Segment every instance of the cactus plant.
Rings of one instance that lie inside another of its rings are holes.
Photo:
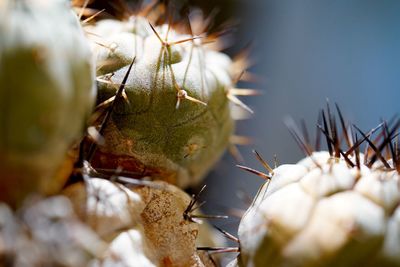
[[[208,230],[200,227],[198,223],[190,218],[187,209],[191,202],[191,198],[179,188],[164,182],[152,182],[146,186],[142,186],[129,188],[117,183],[98,178],[91,178],[85,183],[77,183],[67,188],[64,193],[71,201],[79,217],[96,231],[103,240],[109,244],[107,251],[97,261],[98,266],[113,266],[119,264],[127,266],[214,266],[206,253],[196,251],[197,240],[200,236],[206,237]]]
[[[5,201],[14,206],[18,206],[29,192],[46,194],[59,191],[72,169],[72,161],[65,161],[69,147],[81,137],[86,120],[91,110],[95,95],[94,84],[94,71],[89,44],[83,34],[76,16],[69,7],[69,3],[65,0],[49,1],[31,0],[11,1],[1,1],[0,8],[0,157],[0,200]]]
[[[291,131],[308,156],[296,164],[281,165],[273,170],[262,160],[270,173],[257,172],[251,169],[246,169],[257,173],[268,180],[260,189],[254,201],[243,217],[239,226],[240,256],[230,266],[386,266],[400,266],[400,161],[397,143],[392,144],[400,123],[396,120],[391,128],[386,122],[366,134],[356,127],[359,138],[345,124],[339,109],[338,110],[343,129],[343,137],[348,145],[348,150],[342,148],[338,127],[328,109],[328,116],[322,113],[323,125],[318,126],[326,138],[329,151],[312,151],[309,141],[305,139],[290,125]],[[362,141],[368,144],[364,154],[359,152]],[[376,138],[372,138],[372,133],[381,129]]]
[[[97,58],[98,103],[102,106],[113,105],[112,112],[109,120],[100,129],[106,145],[99,146],[91,162],[96,169],[114,169],[118,167],[137,176],[150,176],[156,179],[161,179],[182,187],[196,185],[218,159],[229,144],[234,128],[229,99],[247,108],[235,95],[249,93],[234,88],[234,64],[228,56],[211,48],[207,44],[205,36],[195,36],[185,33],[173,23],[154,25],[144,16],[131,16],[128,21],[102,20],[86,28],[93,41],[93,50]],[[117,90],[133,61],[133,65],[120,96],[116,96]]]
[[[97,258],[104,253],[107,247],[88,226],[79,221],[73,212],[72,205],[66,197],[59,196],[39,200],[35,199],[25,203],[19,211],[15,213],[4,203],[0,203],[0,266],[16,266],[20,267],[29,266],[63,266],[67,267],[86,266],[95,258]]]
[[[312,150],[308,138],[301,138],[292,125],[290,130],[308,157],[295,164],[286,164],[273,169],[256,153],[268,173],[239,166],[266,179],[249,209],[241,220],[238,239],[221,230],[229,238],[239,243],[239,248],[208,247],[199,240],[214,241],[208,236],[209,226],[205,224],[201,227],[192,211],[200,207],[180,187],[196,185],[218,159],[231,141],[234,124],[230,101],[251,112],[235,95],[254,94],[254,90],[242,90],[235,88],[238,66],[226,55],[212,48],[202,31],[166,20],[159,16],[132,15],[127,21],[101,20],[85,28],[96,59],[98,95],[98,105],[90,132],[93,138],[96,127],[104,143],[82,142],[80,168],[74,174],[83,180],[66,188],[60,196],[39,201],[35,198],[26,198],[29,193],[59,193],[66,177],[71,174],[73,160],[64,160],[71,145],[79,139],[93,100],[94,71],[90,50],[76,17],[68,8],[66,1],[18,0],[0,1],[0,201],[5,201],[14,208],[27,201],[16,214],[0,202],[0,265],[35,266],[49,265],[56,266],[216,266],[205,250],[220,252],[241,252],[229,266],[400,266],[400,154],[396,137],[400,121],[384,122],[367,134],[354,127],[358,134],[348,128],[338,108],[343,138],[339,136],[338,127],[328,107],[328,116],[322,112],[319,128],[326,138],[328,151]],[[165,181],[152,182],[135,180],[118,175],[122,173],[141,178],[147,176]],[[95,175],[112,172],[109,181]],[[365,153],[360,153],[360,146],[367,143]],[[347,149],[343,148],[342,140],[346,141]]]
[[[139,223],[140,219],[140,215],[145,206],[140,196],[119,183],[114,183],[107,180],[93,177],[89,179],[86,183],[75,183],[63,190],[63,194],[69,198],[78,216],[97,233],[100,237],[106,241],[110,241],[124,230],[136,227]]]

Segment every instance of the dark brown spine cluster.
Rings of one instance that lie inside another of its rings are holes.
[[[399,140],[398,139],[400,123],[400,119],[394,116],[390,121],[382,120],[380,124],[367,132],[362,131],[357,125],[348,123],[344,118],[338,105],[334,104],[339,118],[339,124],[335,115],[332,111],[328,102],[326,110],[321,110],[317,124],[316,123],[317,131],[314,147],[311,143],[307,129],[303,120],[301,125],[302,130],[300,131],[292,120],[286,121],[288,129],[299,146],[306,155],[312,157],[312,152],[321,150],[321,137],[325,138],[325,143],[331,157],[339,158],[343,158],[350,167],[355,167],[360,168],[361,163],[370,168],[378,161],[382,163],[385,169],[389,171],[395,169],[400,173],[400,151],[398,147]],[[360,151],[364,151],[364,160],[360,163]]]

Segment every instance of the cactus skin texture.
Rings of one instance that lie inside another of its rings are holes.
[[[233,63],[227,55],[213,50],[202,44],[202,39],[190,40],[192,36],[178,33],[166,25],[154,26],[154,31],[147,20],[141,17],[131,17],[129,21],[103,20],[86,30],[95,33],[93,47],[97,58],[99,103],[113,96],[127,71],[129,63],[136,58],[124,89],[125,96],[115,100],[115,107],[110,120],[102,133],[106,142],[105,146],[100,146],[92,162],[93,167],[110,169],[121,167],[125,170],[136,173],[140,176],[150,176],[156,179],[161,179],[183,187],[197,184],[221,156],[227,146],[234,129],[227,93],[233,82],[230,71]],[[180,43],[175,41],[187,40]]]
[[[107,248],[107,244],[100,240],[96,234],[86,225],[81,222],[75,215],[71,204],[67,198],[60,196],[55,196],[44,199],[37,199],[25,202],[18,211],[14,213],[6,204],[0,202],[0,266],[13,266],[17,267],[34,266],[53,266],[76,267],[90,266],[93,257],[102,255]]]
[[[247,266],[251,267],[268,266],[312,267],[333,266],[349,267],[354,266],[400,266],[400,153],[396,138],[400,124],[400,120],[385,121],[365,135],[356,125],[353,132],[345,122],[337,106],[342,132],[338,132],[339,127],[335,122],[335,117],[331,113],[328,104],[327,117],[324,111],[320,115],[322,125],[317,126],[325,136],[329,151],[319,151],[319,141],[316,149],[313,153],[306,129],[302,135],[289,120],[288,127],[308,157],[295,164],[282,165],[272,170],[264,160],[257,154],[258,158],[268,170],[269,174],[258,174],[268,178],[266,183],[262,186],[252,204],[241,220],[238,231],[241,252],[236,262],[232,262],[230,266]],[[366,143],[364,154],[360,152],[362,142]],[[357,134],[363,138],[357,139]]]
[[[258,196],[241,221],[239,228],[239,238],[241,242],[241,254],[238,260],[240,266],[400,266],[400,205],[399,177],[398,172],[362,167],[360,171],[349,169],[344,160],[331,159],[328,152],[313,153],[314,159],[321,165],[322,170],[314,165],[311,159],[307,158],[294,165],[283,165],[275,169],[270,184],[266,183],[260,190]]]
[[[17,207],[27,194],[33,192],[45,194],[58,191],[71,170],[72,163],[65,163],[67,152],[71,145],[80,138],[87,118],[90,113],[95,98],[94,81],[95,76],[89,44],[84,36],[77,18],[69,7],[69,2],[63,0],[49,1],[33,0],[7,1],[0,2],[0,171],[0,200]]]
[[[208,255],[195,249],[199,238],[207,238],[210,234],[208,230],[183,215],[191,200],[190,196],[179,188],[162,181],[151,182],[151,185],[128,188],[121,184],[98,178],[91,178],[85,183],[77,183],[66,188],[63,193],[70,199],[79,218],[90,226],[107,244],[107,250],[96,261],[95,266],[135,266],[151,267],[155,266],[200,267],[214,266]]]

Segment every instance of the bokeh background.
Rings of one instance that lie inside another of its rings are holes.
[[[238,123],[237,133],[254,137],[254,144],[240,148],[248,166],[263,170],[250,151],[256,148],[271,164],[276,153],[279,163],[294,163],[304,156],[293,140],[283,122],[285,117],[292,116],[296,122],[303,118],[314,133],[319,110],[324,107],[327,97],[333,105],[337,101],[345,116],[365,131],[376,126],[381,118],[390,118],[400,111],[400,1],[392,0],[334,0],[244,0],[231,2],[235,8],[230,9],[239,22],[234,47],[244,47],[249,41],[253,42],[251,56],[256,65],[250,69],[261,78],[261,82],[253,86],[262,90],[264,95],[246,98],[245,102],[255,110],[254,118]],[[209,202],[205,206],[207,213],[224,213],[229,208],[244,208],[248,206],[236,196],[244,193],[252,197],[262,182],[260,178],[245,172],[235,167],[235,161],[227,154],[206,180],[208,187],[203,197]],[[234,219],[215,223],[235,234],[238,220]]]

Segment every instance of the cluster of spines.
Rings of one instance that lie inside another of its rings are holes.
[[[312,152],[320,150],[320,145],[321,135],[325,138],[328,151],[332,158],[343,158],[349,167],[356,167],[360,169],[362,164],[370,168],[379,160],[384,167],[383,169],[388,171],[395,170],[400,174],[400,151],[398,148],[398,139],[400,124],[400,119],[396,117],[392,118],[389,122],[384,120],[377,126],[366,133],[361,130],[357,125],[346,122],[338,105],[335,104],[340,123],[337,123],[336,116],[332,113],[328,102],[326,110],[321,110],[317,125],[317,132],[315,148],[312,147],[305,123],[302,120],[302,132],[298,129],[292,120],[287,120],[287,127],[297,143],[304,153],[312,159]],[[365,144],[364,149],[364,157],[363,162],[360,162],[361,145]],[[392,165],[387,161],[392,160]]]
[[[164,4],[157,1],[151,1],[153,2],[144,6],[141,0],[135,5],[133,10],[122,1],[113,4],[112,8],[120,14],[124,13],[123,17],[128,17],[134,15],[141,16],[147,18],[156,25],[168,23],[168,29],[165,38],[162,38],[150,21],[149,26],[162,45],[162,55],[170,57],[168,47],[186,42],[191,42],[195,45],[194,39],[202,38],[202,44],[206,44],[218,41],[221,36],[227,32],[226,28],[215,32],[211,34],[206,33],[211,29],[213,13],[202,23],[197,22],[193,27],[189,16],[184,16],[188,21],[182,20],[178,23],[174,22],[174,15],[170,6]],[[116,84],[106,77],[97,77],[98,82],[111,83],[118,88],[115,95],[109,99],[99,104],[96,108],[91,121],[94,122],[102,118],[98,127],[94,126],[89,127],[87,131],[87,139],[91,140],[91,144],[88,151],[85,156],[81,148],[81,156],[77,166],[82,166],[84,161],[90,162],[92,157],[95,152],[98,145],[102,145],[104,142],[102,135],[114,108],[114,104],[117,98],[122,98],[128,101],[124,88],[127,79],[132,66],[135,62],[135,58],[131,63],[127,72],[123,80],[120,84]],[[232,83],[232,87],[241,80],[253,80],[255,76],[245,70],[249,67],[248,54],[248,49],[243,49],[235,59],[233,63],[235,71],[241,70]],[[260,94],[258,90],[250,89],[233,88],[226,88],[227,99],[250,113],[254,113],[249,107],[240,100],[237,96],[248,96]],[[75,1],[79,9],[79,18],[86,17],[81,23],[86,24],[94,20],[106,10],[104,9],[99,11],[87,8],[89,1],[86,0],[82,1]],[[176,108],[179,108],[181,101],[185,99],[198,104],[207,105],[207,103],[188,95],[184,89],[176,83],[171,66],[168,63],[165,67],[169,67],[173,84],[177,91],[177,97]],[[248,144],[251,140],[246,137],[236,135],[232,135],[230,139],[230,152],[238,162],[243,162],[241,155],[236,145]],[[173,42],[168,41],[168,34],[172,26],[183,29],[193,37]],[[108,173],[114,173],[114,170],[102,170]],[[194,32],[203,34],[195,37]],[[107,47],[107,45],[99,43],[102,47]],[[140,177],[140,174],[134,174],[134,177]]]
[[[296,143],[306,155],[313,159],[313,152],[321,150],[321,139],[324,138],[329,153],[332,158],[343,158],[349,167],[361,169],[361,163],[370,168],[379,160],[386,171],[396,170],[400,175],[400,151],[398,138],[400,125],[400,119],[395,117],[388,122],[384,120],[376,127],[365,133],[357,126],[346,123],[339,107],[335,104],[340,123],[337,123],[336,116],[332,113],[328,102],[326,110],[321,110],[316,126],[317,130],[314,147],[313,146],[304,120],[301,121],[301,131],[292,120],[287,120],[287,126]],[[203,43],[213,42],[221,34],[209,35],[202,37],[194,35],[190,22],[188,22],[191,38],[173,42],[168,42],[168,31],[164,40],[150,23],[150,27],[164,48],[170,46],[194,40],[200,38],[204,38]],[[192,195],[192,199],[183,214],[184,219],[195,222],[197,218],[224,218],[227,216],[211,215],[196,215],[191,213],[202,206],[205,202],[198,204],[199,196],[206,186],[203,186],[197,195]],[[226,97],[233,103],[252,113],[251,109],[240,100],[237,96],[257,95],[258,91],[251,89],[228,88]],[[257,175],[268,181],[273,177],[274,173],[273,169],[261,156],[257,151],[253,151],[257,159],[268,172],[263,172],[241,165],[236,166]],[[186,99],[195,103],[206,105],[203,101],[187,96],[187,92],[174,83],[177,93],[176,109],[180,107],[180,100]],[[205,250],[212,253],[239,252],[240,247],[198,247],[198,250]],[[120,182],[143,185],[146,182],[126,177],[116,176]],[[239,244],[238,238],[220,228],[216,227],[225,237]],[[155,1],[140,12],[146,17],[157,6]],[[125,80],[120,85],[115,97],[109,100],[111,107],[116,98],[122,96]],[[246,70],[248,62],[239,56],[235,64]],[[243,76],[249,77],[251,75],[242,71],[232,84],[236,84]],[[83,21],[86,23],[104,11],[102,9]],[[240,155],[235,147],[231,147],[231,152],[240,159]],[[101,125],[99,134],[106,123],[106,119],[111,112],[109,110]],[[361,147],[365,143],[363,163],[360,159]],[[238,137],[232,137],[243,143],[247,143],[249,139]],[[156,24],[165,23],[166,19],[159,16]],[[171,16],[167,14],[169,29],[172,24]],[[129,69],[124,80],[129,76]],[[317,167],[321,166],[314,160]],[[387,161],[392,159],[392,165]],[[128,10],[125,5],[124,12]],[[373,138],[374,133],[378,134]],[[135,14],[131,11],[130,15]],[[203,29],[207,28],[208,24]]]
[[[289,130],[294,139],[304,153],[313,160],[313,152],[321,150],[321,139],[325,138],[325,143],[329,153],[332,158],[343,158],[349,167],[356,167],[360,169],[362,164],[371,168],[375,162],[380,161],[386,170],[395,170],[400,174],[400,150],[398,146],[398,131],[400,127],[400,119],[394,118],[388,122],[384,120],[376,127],[365,133],[358,126],[348,124],[345,120],[339,107],[335,104],[336,109],[339,120],[338,124],[336,117],[332,112],[328,102],[326,110],[321,110],[316,126],[317,130],[315,141],[315,145],[313,146],[304,120],[301,121],[301,131],[291,119],[286,122]],[[171,42],[168,41],[168,29],[166,37],[162,38],[151,23],[150,25],[151,29],[165,48],[169,46],[191,41],[200,38],[204,38],[203,44],[215,41],[217,35],[201,36],[195,36],[189,22],[189,31],[192,37],[182,40]],[[237,98],[237,96],[249,95],[256,95],[258,91],[251,89],[228,88],[227,93],[227,97],[230,101],[251,113],[254,113],[250,108]],[[191,213],[205,203],[197,204],[199,194],[204,190],[205,185],[196,196],[194,195],[183,215],[185,219],[193,221],[197,218],[222,218],[226,216],[195,215]],[[260,155],[257,151],[253,151],[256,157],[268,172],[263,172],[241,165],[236,165],[240,168],[250,172],[259,176],[266,180],[270,180],[274,174],[273,169]],[[186,99],[195,103],[206,105],[203,101],[191,97],[174,82],[174,85],[177,90],[177,99],[176,108],[179,108],[181,100]],[[202,247],[198,250],[205,250],[213,252],[238,252],[240,248],[232,247]],[[123,80],[114,98],[110,101],[111,107],[116,98],[122,96],[124,89],[124,82]],[[147,16],[156,6],[154,3],[141,11],[141,15]],[[238,242],[237,238],[223,230],[218,228],[228,239]],[[364,150],[364,162],[360,161],[360,153],[362,144],[366,144]],[[232,84],[236,84],[244,75],[246,71],[242,71]],[[122,177],[124,182],[133,183],[137,183],[136,179],[127,178]],[[247,66],[242,57],[236,61],[241,63],[241,67],[245,69]],[[85,22],[89,21],[102,12],[102,10],[87,18]],[[101,137],[101,129],[105,126],[107,115],[105,116],[99,132]],[[168,27],[170,28],[172,24],[170,13],[168,16]],[[166,19],[161,19],[160,14],[157,23],[165,23]],[[237,150],[232,147],[233,154],[237,154]],[[317,167],[321,167],[315,160],[314,161]],[[130,68],[129,69],[124,80],[128,77]],[[244,138],[236,138],[242,142]],[[392,159],[392,165],[387,161]],[[373,138],[374,133],[378,134]],[[172,68],[171,75],[173,75]],[[107,114],[111,113],[109,110]]]
[[[375,162],[381,162],[383,166],[382,170],[391,171],[396,170],[400,175],[400,155],[399,138],[400,118],[394,117],[388,122],[384,120],[377,126],[366,133],[354,124],[350,124],[346,122],[338,105],[335,104],[336,110],[339,117],[340,124],[338,124],[335,116],[332,111],[328,102],[326,110],[321,110],[318,119],[315,141],[313,146],[304,120],[301,121],[301,131],[292,119],[287,119],[286,124],[289,131],[295,141],[300,148],[314,163],[317,167],[321,168],[320,164],[314,159],[313,153],[321,150],[321,140],[324,136],[326,146],[331,158],[344,159],[349,167],[361,169],[361,163],[372,169]],[[274,174],[273,169],[261,156],[257,151],[252,150],[258,160],[263,166],[267,172],[262,172],[246,166],[240,165],[236,166],[254,174],[266,180],[270,180]],[[361,162],[361,146],[365,143],[363,162]],[[387,161],[392,160],[392,165]],[[346,148],[343,147],[345,142]],[[361,138],[357,137],[361,134]]]
[[[221,215],[196,215],[192,213],[194,211],[198,209],[206,203],[205,201],[201,202],[197,205],[200,196],[206,187],[206,185],[204,185],[197,194],[193,194],[190,202],[185,210],[183,214],[184,219],[188,221],[202,223],[196,220],[199,218],[202,219],[202,218],[209,219],[227,219],[229,216]],[[235,252],[239,252],[240,248],[238,247],[197,247],[197,250],[203,251],[207,251],[209,254],[222,253]],[[228,239],[233,241],[239,245],[239,239],[233,235],[222,229],[214,225],[212,225]]]
[[[119,0],[117,4],[111,5],[118,13],[123,14],[123,17],[140,16],[149,19],[149,24],[153,32],[157,37],[164,48],[175,45],[191,41],[192,42],[196,39],[202,39],[201,45],[215,43],[220,40],[224,35],[229,33],[230,26],[224,25],[222,29],[218,29],[211,34],[210,29],[212,29],[214,12],[201,22],[193,23],[189,18],[189,12],[175,23],[174,18],[173,9],[170,5],[154,1],[147,5],[143,5],[143,1],[138,1],[133,10],[128,5]],[[250,73],[247,69],[251,64],[248,59],[248,49],[244,48],[234,59],[233,66],[233,71],[236,72],[237,76],[231,84],[234,85],[241,80],[246,81],[254,81],[255,75]],[[230,101],[251,113],[253,113],[252,109],[242,102],[237,96],[244,96],[255,95],[259,93],[257,90],[236,88],[232,87],[227,89],[227,96]],[[89,0],[83,1],[75,1],[80,10],[79,17],[80,18],[87,13],[90,15],[81,22],[84,24],[89,23],[106,10],[104,9],[98,11],[88,10],[92,12],[86,12]],[[172,42],[167,40],[171,27],[183,29],[181,31],[189,33],[192,37]],[[163,24],[168,24],[168,29],[165,38],[162,38],[160,34],[156,31],[153,25],[160,25]],[[207,104],[199,100],[191,98],[186,98],[194,102]],[[108,48],[105,44],[98,43],[98,45]],[[183,97],[183,93],[178,91],[178,95]],[[216,51],[223,48],[217,45]],[[98,80],[102,82],[110,82],[100,79]],[[179,89],[178,84],[173,85]],[[93,34],[89,32],[87,34]],[[183,85],[179,87],[185,87]]]
[[[314,147],[311,143],[311,139],[304,120],[301,121],[301,131],[292,119],[287,119],[286,124],[289,131],[298,145],[305,154],[307,156],[311,158],[317,167],[322,168],[319,164],[313,157],[313,152],[320,151],[321,147],[321,139],[325,136],[325,142],[331,158],[336,159],[343,158],[349,167],[361,169],[361,163],[372,169],[375,162],[380,161],[383,166],[382,170],[391,171],[396,170],[400,175],[400,152],[398,136],[399,136],[400,120],[396,117],[392,118],[389,122],[383,120],[378,126],[365,133],[356,125],[351,125],[346,122],[338,105],[334,104],[341,124],[338,124],[335,117],[332,113],[328,102],[326,110],[321,110],[319,116],[316,126],[317,128]],[[252,150],[255,156],[265,169],[267,171],[261,171],[242,165],[237,165],[237,167],[260,177],[268,183],[273,178],[274,172],[273,168],[268,164],[256,150]],[[214,248],[203,248],[213,252],[240,252],[240,246],[236,247]],[[229,239],[233,241],[239,245],[239,239],[231,234],[217,227],[215,227]],[[365,143],[364,154],[364,162],[360,161],[361,145]],[[344,142],[348,148],[342,148]],[[277,167],[276,157],[274,167]],[[387,161],[392,159],[392,165]],[[360,140],[357,134],[361,134]]]
[[[93,169],[90,164],[91,159],[96,150],[97,146],[102,144],[102,135],[113,111],[116,99],[121,98],[127,99],[124,90],[125,84],[135,60],[135,58],[129,66],[123,80],[120,84],[112,83],[119,88],[113,97],[98,105],[95,109],[100,112],[93,117],[103,117],[99,128],[91,127],[88,128],[88,138],[93,141],[89,148],[88,153],[84,155],[84,149],[80,149],[80,161],[76,166],[81,166],[79,169],[84,180],[94,176],[133,186],[143,186],[158,187],[151,182],[123,176],[124,171],[119,169],[115,170],[109,170]],[[161,37],[154,27],[152,23],[148,22],[151,29],[162,45],[162,55],[169,57],[167,46],[177,45],[186,42],[192,42],[196,39],[202,38],[202,44],[207,44],[215,41],[222,35],[227,32],[226,29],[214,34],[209,34],[202,36],[194,36],[193,30],[189,18],[187,25],[188,31],[192,37],[177,41],[172,42],[168,40],[168,34],[173,23],[171,14],[166,13],[167,15],[162,18],[160,12],[156,17],[155,25],[163,24],[168,20],[168,29],[165,38]],[[207,186],[203,186],[198,194],[192,195],[192,199],[183,214],[184,219],[193,222],[198,222],[198,219],[224,219],[229,217],[222,215],[210,215],[194,214],[192,213],[205,204],[205,201],[198,203],[200,195]],[[254,80],[254,75],[245,70],[249,67],[248,56],[248,49],[245,49],[235,58],[233,63],[236,71],[240,69],[232,83],[234,85],[241,81],[250,81]],[[247,96],[258,95],[260,91],[253,89],[231,87],[226,89],[226,95],[229,101],[245,110],[253,115],[253,110],[241,101],[237,96]],[[173,84],[177,91],[177,97],[176,108],[179,108],[181,101],[185,99],[198,104],[207,105],[207,103],[189,96],[178,84],[176,84],[171,66],[169,65],[172,78]],[[235,145],[249,144],[250,138],[234,135],[231,138],[232,145],[230,151],[237,161],[241,162],[241,156]],[[239,252],[240,247],[199,247],[196,249],[212,253]],[[88,23],[105,11],[104,9],[98,11],[86,12],[87,0],[83,3],[79,18],[85,13],[91,14],[81,22],[84,24]],[[128,12],[129,16],[134,14],[146,17],[154,10],[159,12],[165,8],[157,9],[157,1],[153,1],[153,3],[142,9],[140,13],[134,12]],[[239,239],[227,232],[215,226],[225,237],[239,244]],[[211,18],[201,27],[203,32],[207,32],[207,28],[211,25]],[[111,79],[104,79],[97,77],[98,82],[110,83]],[[106,44],[98,43],[98,45],[108,48]],[[264,166],[269,166],[266,162],[262,161]],[[125,13],[128,10],[126,6],[123,9]],[[127,175],[132,177],[132,172]]]

